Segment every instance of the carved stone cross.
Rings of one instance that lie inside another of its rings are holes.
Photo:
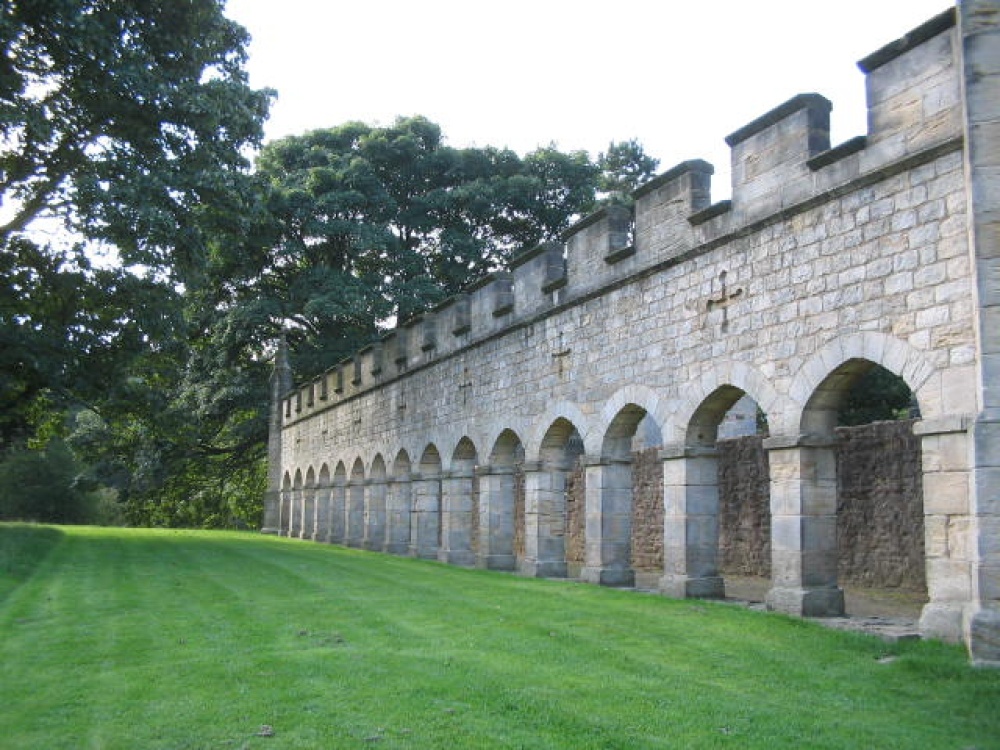
[[[731,292],[727,291],[726,279],[727,277],[727,271],[723,270],[719,276],[719,283],[721,288],[719,297],[714,299],[710,298],[707,303],[707,310],[710,312],[714,309],[722,307],[722,318],[721,329],[724,333],[728,328],[728,307],[730,303],[742,295],[744,289],[738,288]]]
[[[564,346],[563,339],[563,335],[560,331],[559,338],[559,346],[557,351],[552,353],[551,355],[558,365],[558,374],[561,379],[564,375],[564,363],[566,359],[571,353],[571,349]]]
[[[463,405],[467,404],[468,389],[474,386],[468,375],[468,367],[463,367],[463,382],[459,383],[458,387],[462,395]]]

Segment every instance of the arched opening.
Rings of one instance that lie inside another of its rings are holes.
[[[764,442],[769,433],[766,416],[753,398],[744,393],[724,415],[719,425],[716,445],[718,468],[719,498],[719,566],[727,597],[757,602],[764,601],[771,584],[771,541],[770,468]]]
[[[441,486],[441,457],[435,445],[431,444],[425,448],[418,465],[418,470],[412,481],[413,504],[411,546],[411,555],[428,559],[436,559],[441,545],[441,519],[440,508]]]
[[[377,454],[372,463],[369,481],[366,484],[364,519],[364,540],[363,545],[365,549],[376,551],[382,551],[385,541],[386,511],[387,481],[385,462],[381,454]]]
[[[604,436],[600,458],[596,461],[589,461],[586,470],[586,564],[581,574],[584,580],[605,585],[630,586],[635,582],[633,564],[633,531],[637,531],[634,471],[638,463],[634,460],[635,448],[650,442],[658,446],[662,441],[658,429],[642,407],[635,404],[627,404],[616,414]],[[662,537],[662,518],[659,533],[654,535]]]
[[[409,554],[411,527],[411,463],[408,453],[401,449],[393,462],[392,473],[388,487],[386,507],[387,525],[385,551],[392,554],[402,555]]]
[[[904,380],[882,367],[865,360],[851,360],[822,383],[807,408],[826,414],[837,413],[833,439],[835,457],[837,580],[844,593],[846,613],[852,615],[918,618],[927,600],[921,442],[912,429],[920,414],[916,399]]]
[[[477,462],[477,450],[469,437],[462,437],[453,452],[450,469],[442,479],[441,541],[439,551],[439,560],[453,564],[470,566],[475,564],[476,528],[478,524],[478,482],[475,470]]]
[[[477,565],[484,568],[499,570],[516,570],[518,561],[524,559],[524,447],[516,433],[506,428],[497,439],[490,454],[489,463],[479,474],[479,494]]]
[[[741,598],[762,599],[770,587],[770,514],[768,472],[762,441],[766,433],[766,417],[742,389],[727,383],[710,393],[691,415],[683,445],[672,447],[664,461],[665,532],[665,574],[660,589],[672,596],[720,598],[728,594]]]
[[[542,440],[537,463],[525,465],[525,555],[518,568],[525,574],[540,577],[577,577],[584,564],[585,485],[584,470],[581,459],[584,453],[583,439],[574,425],[564,418],[559,418],[550,426]]]
[[[352,466],[347,495],[346,532],[346,545],[353,547],[363,547],[364,538],[365,492],[365,477],[364,466],[360,458],[357,458]]]

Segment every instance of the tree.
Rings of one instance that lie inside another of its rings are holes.
[[[219,247],[238,244],[254,223],[253,208],[259,202],[246,153],[259,144],[271,93],[249,89],[244,69],[246,31],[223,16],[219,0],[21,0],[0,5],[0,196],[5,209],[0,226],[0,451],[25,441],[39,425],[62,425],[82,405],[115,435],[99,460],[111,465],[110,450],[119,448],[118,463],[137,466],[139,455],[159,455],[165,475],[171,461],[188,460],[209,449],[211,429],[191,428],[198,415],[183,412],[190,350],[206,335],[205,314],[191,305],[205,298],[206,268]],[[111,267],[93,265],[95,248],[108,252]],[[130,440],[138,435],[155,435],[149,442]]]
[[[658,160],[647,155],[636,139],[610,143],[607,151],[599,154],[597,164],[601,172],[598,182],[598,188],[608,201],[630,203],[632,192],[653,177],[659,164]]]

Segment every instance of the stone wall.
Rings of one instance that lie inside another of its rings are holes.
[[[920,443],[913,433],[913,421],[879,422],[863,426],[837,428],[838,502],[837,513],[840,580],[862,586],[898,588],[926,593],[923,499]]]
[[[765,571],[763,516],[744,505],[723,507],[736,521],[719,521],[715,444],[722,416],[745,394],[766,412],[771,435],[764,440],[771,493],[769,607],[801,615],[831,615],[844,610],[837,579],[834,434],[836,406],[859,376],[877,364],[906,381],[924,416],[915,429],[922,443],[928,603],[920,620],[925,633],[973,642],[969,622],[986,629],[978,644],[1000,644],[1000,548],[991,542],[1000,526],[996,457],[1000,431],[984,411],[985,396],[999,394],[1000,356],[983,357],[983,344],[996,348],[996,254],[973,256],[997,234],[984,208],[996,197],[996,170],[978,168],[1000,154],[992,129],[969,130],[968,105],[991,115],[995,80],[964,65],[965,38],[976,35],[981,64],[1000,61],[1000,17],[985,0],[963,0],[961,8],[940,15],[863,60],[869,132],[836,146],[829,141],[831,103],[815,93],[793,97],[729,135],[733,198],[711,202],[712,166],[698,159],[679,164],[635,191],[634,209],[608,208],[582,220],[557,243],[536,247],[437,308],[407,321],[316,379],[292,389],[276,406],[282,431],[267,501],[279,505],[279,533],[294,533],[321,476],[333,523],[319,536],[340,543],[345,483],[351,504],[380,501],[367,479],[389,480],[398,534],[410,517],[421,554],[428,553],[436,514],[448,513],[449,546],[471,538],[460,475],[474,465],[485,480],[481,516],[505,536],[492,552],[450,549],[454,561],[474,559],[532,575],[564,575],[582,564],[586,581],[628,586],[635,565],[655,565],[655,540],[629,533],[655,528],[652,516],[629,523],[629,513],[653,513],[641,457],[630,480],[622,469],[640,423],[649,423],[662,441],[664,527],[662,592],[672,596],[718,596],[718,527],[723,527],[725,566]],[[524,457],[525,481],[515,493],[509,474],[515,452]],[[591,516],[585,519],[582,472],[563,474],[583,454]]]
[[[663,530],[664,516],[663,493],[663,475],[662,464],[659,458],[659,449],[654,447],[635,452],[632,461],[633,506],[631,536],[632,566],[637,572],[652,571],[663,571]]]
[[[719,523],[720,570],[723,574],[769,577],[771,573],[771,546],[770,542],[771,524],[768,456],[763,447],[763,436],[754,435],[740,438],[721,440],[717,443],[719,474],[720,516]]]

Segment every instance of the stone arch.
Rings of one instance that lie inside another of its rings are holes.
[[[752,397],[772,422],[780,418],[787,410],[788,397],[779,393],[773,386],[770,380],[754,368],[742,362],[727,362],[707,369],[694,375],[685,385],[683,391],[673,403],[671,410],[663,409],[661,414],[657,415],[662,426],[665,444],[674,445],[691,445],[692,415],[710,402],[714,402],[713,408],[719,408],[717,401],[720,389],[735,389]],[[704,425],[707,418],[710,423],[709,413],[705,412],[698,424]]]
[[[282,479],[280,500],[279,505],[279,535],[290,536],[293,483],[293,479],[289,471],[285,471]]]
[[[477,566],[497,570],[515,570],[518,559],[524,558],[524,447],[519,435],[512,429],[505,427],[497,437],[490,452],[488,464],[479,470],[479,510]]]
[[[804,413],[808,404],[812,401],[811,411],[817,412],[834,397],[846,380],[852,382],[874,364],[882,367],[904,380],[912,391],[924,418],[936,418],[942,416],[943,402],[940,391],[947,378],[935,368],[926,354],[897,338],[877,332],[860,332],[831,341],[808,358],[795,374],[789,387],[790,407],[794,408],[789,433],[797,429],[811,429],[818,414],[814,412],[807,420]],[[973,392],[969,397],[973,402],[975,397]],[[822,394],[818,400],[814,401],[817,394]]]
[[[748,395],[762,408],[776,409],[779,403],[776,392],[751,368],[728,366],[718,368],[702,381],[694,384],[673,415],[673,434],[677,441],[665,447],[663,471],[664,499],[664,575],[660,583],[661,591],[671,596],[684,597],[722,598],[725,594],[725,584],[721,573],[720,520],[723,508],[720,492],[719,428],[726,415],[736,403]],[[770,515],[766,499],[761,498],[759,523],[770,529]],[[754,550],[758,557],[768,555],[766,550]],[[736,382],[728,382],[720,378],[732,376]],[[762,545],[770,537],[762,533]],[[761,390],[748,391],[747,386]]]
[[[775,504],[775,547],[771,555],[776,578],[769,600],[775,608],[802,614],[841,614],[846,609],[841,577],[844,562],[855,556],[870,558],[866,545],[877,544],[883,551],[892,548],[892,554],[905,552],[898,544],[908,526],[916,525],[917,542],[923,544],[926,526],[934,526],[927,505],[920,500],[921,508],[908,508],[917,517],[904,524],[905,504],[894,510],[890,530],[877,542],[868,538],[876,523],[875,517],[865,520],[863,529],[849,522],[852,515],[840,498],[842,468],[838,459],[838,412],[855,384],[878,365],[903,379],[922,408],[934,405],[936,399],[927,397],[927,384],[935,379],[934,371],[920,353],[890,337],[856,336],[832,343],[807,362],[793,386],[804,399],[798,421],[797,437],[771,452],[771,463],[781,466],[771,486]],[[789,537],[782,527],[801,529],[801,537]],[[898,501],[900,496],[882,492],[883,502]],[[912,429],[906,429],[900,435],[907,434],[914,448]],[[873,557],[865,561],[877,565],[878,561]],[[808,394],[801,393],[808,386],[813,388]],[[918,454],[913,461],[918,466],[921,460]],[[918,395],[924,388],[924,401]],[[864,514],[870,509],[858,507]]]
[[[385,551],[392,554],[403,555],[408,553],[410,544],[411,490],[411,461],[406,449],[399,449],[392,463],[388,483],[386,501],[386,516]]]
[[[377,453],[372,461],[368,478],[365,484],[364,511],[364,534],[363,547],[368,550],[382,551],[385,543],[386,510],[387,494],[387,471],[385,461],[381,453]]]
[[[353,462],[347,486],[347,497],[345,543],[352,547],[362,547],[364,543],[365,489],[365,467],[361,458],[357,457]]]
[[[544,460],[543,451],[547,448],[551,450],[554,444],[557,453],[561,446],[559,434],[553,432],[553,427],[559,424],[567,424],[578,434],[583,447],[583,452],[595,452],[600,446],[589,446],[587,441],[593,432],[590,425],[590,421],[578,407],[568,402],[561,402],[553,405],[536,419],[525,446],[527,460],[532,461]]]
[[[442,463],[440,454],[434,443],[429,443],[423,450],[412,482],[411,555],[428,559],[437,559],[441,543],[441,497]]]
[[[632,586],[635,578],[631,562],[633,509],[632,447],[640,423],[650,418],[648,409],[629,400],[629,395],[646,395],[647,406],[657,409],[658,399],[636,387],[621,390],[609,403],[604,410],[606,428],[603,433],[600,456],[586,461],[586,537],[585,566],[581,573],[583,580],[604,585]]]
[[[575,409],[556,408],[555,412],[561,412],[537,439],[538,460],[525,462],[525,555],[519,569],[527,575],[542,577],[565,577],[572,567],[579,569],[583,561],[583,525],[584,521],[583,478],[580,459],[585,453],[584,438],[574,422],[561,415],[570,412],[583,416]]]
[[[316,528],[315,541],[330,542],[331,504],[331,476],[328,463],[324,462],[321,466],[317,481],[316,510]]]
[[[290,524],[288,535],[293,538],[300,538],[302,530],[304,477],[301,468],[297,468],[294,477],[291,497]]]
[[[441,536],[438,557],[442,562],[470,566],[475,563],[475,554],[478,543],[478,482],[475,470],[478,462],[478,452],[472,440],[464,435],[458,442],[452,454],[449,471],[442,476],[441,493]]]

